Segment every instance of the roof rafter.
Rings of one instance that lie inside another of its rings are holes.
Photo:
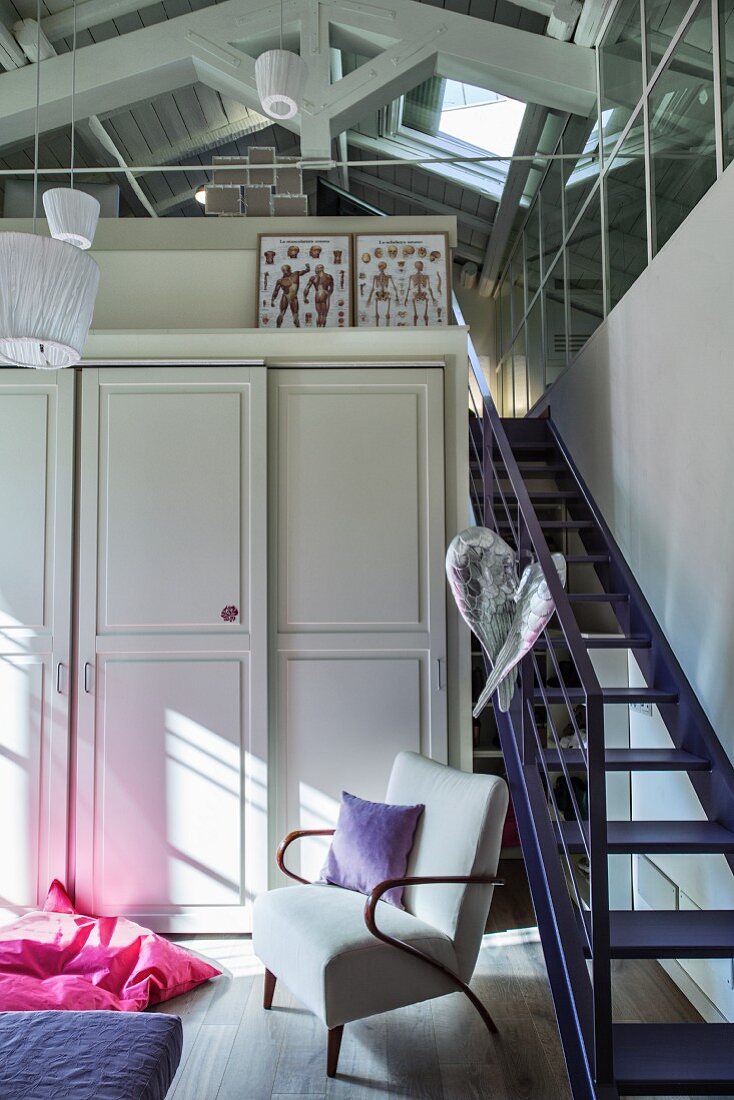
[[[484,259],[478,289],[481,296],[490,297],[499,273],[500,267],[532,165],[532,161],[514,161],[509,169],[506,183]],[[538,149],[548,113],[545,109],[530,104],[526,109],[514,151],[518,155],[535,153]]]

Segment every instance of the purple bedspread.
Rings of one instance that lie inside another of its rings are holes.
[[[175,1074],[182,1052],[182,1026],[179,1017],[164,1014],[142,1013],[45,1011],[0,1013],[0,1097],[4,1100],[163,1100]]]

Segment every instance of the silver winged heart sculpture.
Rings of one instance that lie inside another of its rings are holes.
[[[477,718],[495,691],[499,690],[499,705],[502,712],[508,711],[515,690],[518,664],[532,648],[553,614],[555,605],[540,565],[535,562],[526,567],[518,583],[516,553],[494,532],[484,527],[470,527],[458,534],[451,542],[446,557],[447,578],[461,615],[476,635],[492,664],[492,671],[473,711]],[[566,561],[562,554],[554,553],[552,557],[562,584],[566,584]]]

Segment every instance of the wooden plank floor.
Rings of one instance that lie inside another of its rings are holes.
[[[325,1077],[325,1031],[320,1022],[294,1001],[282,985],[277,986],[272,1012],[262,1010],[262,966],[253,955],[249,937],[222,938],[188,937],[178,941],[221,964],[229,974],[160,1008],[183,1017],[185,1051],[168,1100],[285,1100],[293,1097],[362,1100],[408,1097],[412,1100],[572,1100],[533,912],[521,863],[513,860],[500,869],[508,884],[496,893],[486,937],[472,984],[497,1021],[501,1034],[491,1039],[475,1012],[461,994],[354,1023],[345,1028],[337,1079]],[[615,962],[615,1018],[631,1021],[685,1022],[701,1019],[657,962]]]

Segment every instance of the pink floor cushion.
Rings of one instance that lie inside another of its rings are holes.
[[[50,888],[43,912],[29,913],[0,929],[0,1011],[42,1010],[46,1009],[140,1011],[186,992],[221,973],[216,968],[136,923],[121,917],[92,917],[77,912],[62,885],[56,880]]]

